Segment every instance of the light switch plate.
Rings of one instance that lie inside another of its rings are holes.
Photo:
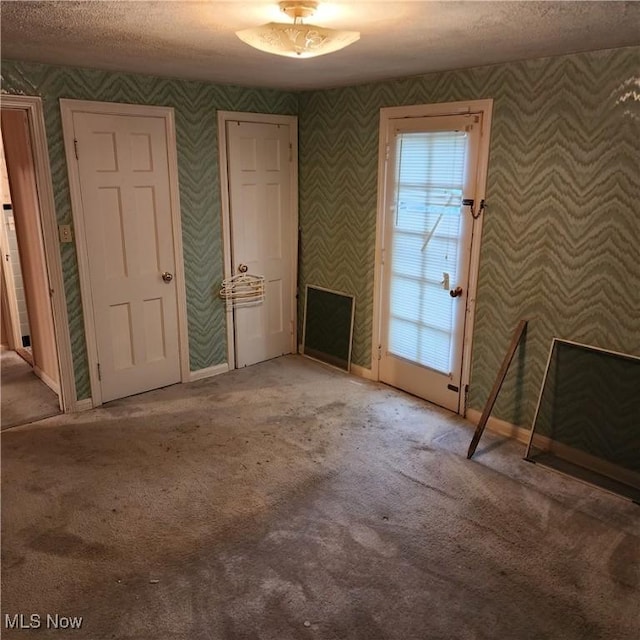
[[[73,239],[71,225],[58,225],[59,233],[60,243],[69,243],[73,242]]]

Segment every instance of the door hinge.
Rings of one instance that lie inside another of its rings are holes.
[[[97,367],[98,377],[99,381],[101,381],[101,368],[100,363],[97,363]]]
[[[75,156],[77,160],[79,159],[78,148],[78,140],[76,139],[74,139],[74,146]]]
[[[387,161],[389,160],[390,152],[390,145],[388,144],[386,144],[385,153],[385,160]]]
[[[378,345],[377,350],[377,360],[381,360],[382,356],[382,345]]]
[[[290,334],[293,335],[294,335],[294,329],[295,325],[294,320],[291,320],[290,323]]]
[[[292,162],[293,158],[293,148],[292,143],[289,143],[289,162]]]

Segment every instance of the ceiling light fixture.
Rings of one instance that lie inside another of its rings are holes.
[[[303,0],[279,2],[280,10],[294,20],[293,24],[272,22],[261,26],[236,32],[237,36],[244,42],[255,48],[268,53],[296,58],[308,58],[323,55],[337,51],[357,41],[361,37],[359,32],[330,29],[304,23],[304,19],[314,15],[319,2]]]

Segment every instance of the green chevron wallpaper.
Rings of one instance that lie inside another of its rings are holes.
[[[512,331],[521,316],[531,320],[525,348],[514,362],[494,414],[512,423],[530,425],[552,335],[631,353],[640,354],[640,276],[637,257],[640,245],[638,157],[640,150],[640,49],[636,47],[442,73],[381,83],[299,94],[8,61],[2,61],[2,91],[42,96],[44,102],[58,220],[69,224],[71,216],[58,101],[60,97],[166,105],[176,108],[179,174],[187,284],[191,370],[224,362],[226,355],[224,315],[214,290],[222,275],[216,109],[297,114],[300,119],[300,157],[301,285],[314,284],[355,294],[357,302],[353,363],[370,366],[377,180],[378,119],[380,107],[492,97],[494,114],[470,393],[470,407],[482,409]],[[89,396],[86,352],[74,246],[61,245],[78,395],[81,399]]]
[[[260,89],[254,90],[240,87],[82,69],[76,69],[2,60],[2,92],[38,96],[43,99],[58,222],[63,225],[72,221],[58,98],[68,98],[170,106],[175,108],[180,195],[187,293],[190,369],[197,370],[226,361],[226,333],[223,304],[217,299],[215,289],[222,279],[222,248],[216,113],[217,109],[268,113],[297,114],[297,95],[290,93]],[[77,392],[79,400],[90,396],[85,340],[75,248],[66,244],[61,246]]]
[[[483,233],[469,405],[479,410],[483,407],[516,324],[522,316],[530,320],[525,347],[515,360],[493,414],[519,425],[530,426],[552,336],[640,355],[640,48],[635,47],[433,74],[407,79],[325,91],[306,92],[300,95],[300,168],[301,282],[342,290],[357,296],[353,362],[366,367],[370,365],[376,211],[379,111],[380,107],[484,98],[494,98],[487,201]]]

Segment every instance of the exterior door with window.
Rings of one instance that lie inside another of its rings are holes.
[[[387,173],[385,189],[385,222],[383,238],[382,291],[382,316],[379,373],[380,380],[456,412],[462,411],[464,398],[461,387],[463,350],[473,222],[469,207],[462,204],[463,199],[476,199],[477,166],[481,123],[478,114],[418,118],[390,121]]]

